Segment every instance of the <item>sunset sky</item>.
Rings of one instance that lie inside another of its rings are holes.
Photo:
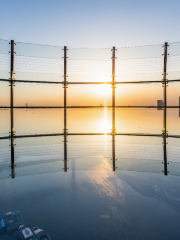
[[[110,82],[112,73],[111,52],[112,46],[116,46],[116,81],[158,80],[162,80],[163,64],[163,50],[162,46],[165,41],[172,42],[176,42],[180,40],[180,34],[177,30],[177,24],[179,21],[179,13],[180,1],[118,1],[114,0],[110,1],[69,1],[49,1],[45,0],[33,1],[18,1],[2,0],[0,4],[1,8],[1,14],[0,19],[2,23],[1,30],[1,39],[14,39],[16,43],[15,49],[16,53],[15,58],[15,79],[58,81],[63,81],[63,55],[62,46],[68,45],[68,52],[67,73],[69,82],[80,81],[91,81]],[[63,105],[63,90],[62,85],[42,85],[20,84],[16,84],[14,96],[15,100],[15,105],[38,105],[59,106]],[[154,84],[150,85],[117,85],[116,92],[116,105],[156,105],[158,99],[162,99],[163,90],[161,84]],[[67,92],[67,102],[69,106],[82,105],[111,105],[111,89],[110,85],[88,85],[84,86],[80,85],[69,85]],[[172,43],[168,49],[168,79],[180,79],[180,43]],[[0,41],[0,78],[9,78],[9,63],[10,59],[8,54],[10,45],[6,42]],[[169,105],[178,105],[179,91],[178,92],[179,84],[170,84],[167,90],[168,96],[167,100]],[[1,83],[0,94],[0,106],[9,104],[9,91],[8,83]],[[25,44],[20,42],[39,44],[57,45],[58,47]],[[141,46],[143,45],[155,45],[150,46],[122,48],[132,46]]]

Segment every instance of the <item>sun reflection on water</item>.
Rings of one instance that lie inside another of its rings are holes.
[[[112,121],[109,121],[107,112],[107,108],[105,106],[104,111],[104,116],[102,121],[98,123],[98,127],[100,131],[101,132],[106,134],[111,132],[111,127],[112,129],[111,122]]]
[[[87,175],[92,184],[95,188],[100,196],[105,196],[103,195],[109,196],[115,198],[118,202],[123,203],[125,202],[124,194],[122,192],[123,185],[120,179],[112,172],[112,168],[111,164],[108,159],[103,157],[104,156],[99,156],[99,163],[95,165],[94,164],[93,170],[95,170],[97,171],[87,172]],[[115,186],[114,183],[112,182],[115,182]]]
[[[104,116],[103,121],[100,121],[102,122],[98,124],[99,129],[100,127],[101,132],[106,134],[111,132],[111,123],[108,119],[107,108],[106,109],[107,103],[107,99],[109,92],[110,94],[111,89],[109,85],[105,84],[103,84],[102,87],[101,91],[103,92],[104,96],[104,102],[105,106],[104,111]]]

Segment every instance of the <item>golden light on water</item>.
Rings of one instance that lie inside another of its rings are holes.
[[[104,116],[103,120],[99,123],[98,122],[98,126],[100,131],[101,132],[106,134],[111,132],[111,127],[112,129],[111,122],[110,120],[109,122],[107,110],[105,106],[104,111]]]
[[[100,127],[103,133],[108,134],[106,133],[111,132],[111,127],[112,129],[111,123],[108,119],[107,113],[107,109],[105,106],[104,111],[104,118],[100,125]],[[111,92],[111,88],[109,84],[103,84],[101,87],[101,92],[104,96],[105,100],[104,102],[106,107],[107,104],[107,99],[109,94],[110,96]]]
[[[102,132],[106,134],[111,132],[111,127],[112,129],[111,125],[112,124],[105,119],[101,124],[101,126],[100,126],[102,130]]]

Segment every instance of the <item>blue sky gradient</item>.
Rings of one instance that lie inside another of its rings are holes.
[[[180,32],[178,28],[180,20],[180,16],[179,12],[180,6],[180,1],[174,0],[159,1],[151,0],[138,0],[134,1],[130,0],[85,0],[68,0],[64,1],[52,0],[33,0],[29,1],[25,0],[0,0],[0,6],[1,12],[0,19],[1,25],[0,38],[9,40],[14,39],[15,41],[46,44],[62,46],[66,45],[70,47],[110,47],[115,46],[117,47],[156,44],[162,43],[166,41],[171,42],[175,42],[180,40]]]

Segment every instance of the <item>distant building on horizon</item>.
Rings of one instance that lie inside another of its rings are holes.
[[[162,110],[163,108],[163,102],[164,104],[163,100],[157,100],[157,110]]]

